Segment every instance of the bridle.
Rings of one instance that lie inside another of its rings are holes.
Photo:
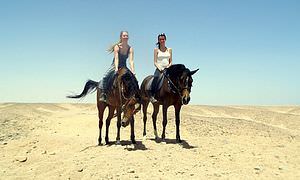
[[[188,78],[190,77],[187,78],[185,82],[185,86],[184,87],[179,89],[173,82],[166,73],[164,70],[163,73],[164,77],[166,77],[168,81],[170,89],[172,92],[179,95],[182,100],[182,96],[180,92],[181,92],[186,89],[190,90],[188,89],[190,89],[188,85],[188,80],[189,80]],[[170,83],[172,86],[173,87],[170,87]]]
[[[124,83],[121,81],[119,89],[121,96],[122,97],[124,97],[122,98],[126,100],[126,101],[133,96],[127,97],[125,96],[124,91],[125,87],[124,89]]]
[[[132,96],[128,97],[126,97],[124,91],[125,91],[124,84],[124,83],[121,79],[120,81],[122,82],[119,82],[119,79],[117,79],[117,86],[120,99],[120,104],[122,105],[121,110],[123,113],[124,109],[123,109],[126,104],[126,103],[124,105],[123,104],[123,100],[122,102],[123,98],[125,101],[126,102],[128,102],[129,99],[132,98],[134,94]],[[112,116],[115,117],[117,116],[117,113],[116,113]],[[136,113],[135,111],[134,115]]]

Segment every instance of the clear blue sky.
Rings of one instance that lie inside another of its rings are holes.
[[[153,55],[157,34],[163,32],[167,33],[167,46],[173,48],[173,63],[182,63],[192,70],[200,69],[194,76],[194,86],[192,90],[192,104],[226,105],[240,104],[259,105],[300,105],[300,0],[250,0],[246,1],[236,0],[220,0],[168,1],[148,0],[110,1],[90,0],[86,1],[78,0],[53,0],[49,1],[15,0],[10,1],[0,0],[0,102],[79,102],[64,98],[68,93],[81,91],[87,79],[99,81],[112,61],[112,55],[105,51],[108,46],[118,40],[120,30],[128,30],[130,37],[129,43],[135,48],[135,63],[138,79],[140,83],[144,77],[154,72]],[[96,94],[91,94],[84,100],[80,102],[95,102]]]

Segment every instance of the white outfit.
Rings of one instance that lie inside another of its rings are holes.
[[[163,52],[159,49],[158,48],[157,60],[157,64],[160,70],[162,70],[166,68],[169,64],[170,54],[168,47],[165,52]]]

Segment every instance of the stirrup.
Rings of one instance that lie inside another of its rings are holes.
[[[100,95],[99,101],[107,102],[105,101],[107,101],[107,97],[106,93],[103,93],[103,91]]]
[[[149,100],[152,102],[150,103],[157,103],[158,102],[152,95]]]

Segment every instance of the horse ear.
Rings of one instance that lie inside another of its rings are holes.
[[[190,72],[191,75],[195,74],[199,69],[197,69],[195,70]]]

